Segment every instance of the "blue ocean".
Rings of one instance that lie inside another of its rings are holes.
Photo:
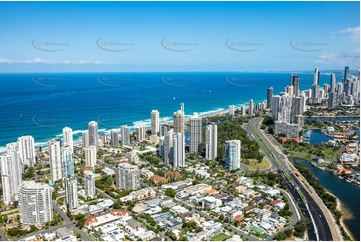
[[[6,143],[16,141],[17,137],[24,135],[33,135],[37,146],[45,146],[47,141],[56,137],[61,137],[62,128],[68,126],[72,128],[75,136],[75,140],[80,139],[82,131],[87,129],[87,122],[94,120],[98,122],[100,132],[107,133],[111,129],[126,125],[133,127],[139,124],[150,126],[150,113],[152,109],[159,109],[162,123],[171,120],[173,112],[177,111],[181,102],[185,103],[185,111],[186,117],[192,115],[194,111],[203,115],[226,109],[232,104],[238,106],[248,103],[248,99],[253,99],[255,103],[265,100],[268,87],[272,85],[276,94],[284,90],[285,85],[289,85],[291,73],[247,73],[229,72],[185,73],[52,73],[0,74],[1,89],[0,94],[0,152],[4,151]],[[310,89],[313,82],[313,73],[297,73],[300,78],[300,90]],[[330,78],[329,74],[322,74],[320,78],[320,84],[329,83]],[[343,77],[337,76],[338,81]]]

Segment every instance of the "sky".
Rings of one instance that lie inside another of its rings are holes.
[[[354,2],[0,2],[0,72],[71,72],[196,71],[239,71],[243,72],[264,71],[312,71],[316,65],[322,70],[342,70],[346,64],[356,71],[360,67],[360,2]]]

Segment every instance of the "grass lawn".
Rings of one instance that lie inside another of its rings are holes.
[[[211,237],[211,241],[223,241],[231,237],[232,236],[227,235],[223,233],[221,233],[217,235],[212,238]]]
[[[270,163],[267,157],[265,156],[264,156],[261,163],[258,163],[258,161],[254,159],[248,159],[249,163],[250,164],[246,166],[248,166],[250,170],[264,170],[269,168],[271,164]]]
[[[328,160],[334,160],[336,157],[338,153],[338,150],[334,150],[332,147],[328,147],[323,150],[323,151],[325,155],[325,158]]]

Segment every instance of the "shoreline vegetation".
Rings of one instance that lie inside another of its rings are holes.
[[[345,215],[341,212],[342,206],[339,199],[334,195],[325,189],[320,183],[312,172],[303,164],[296,161],[292,163],[307,181],[315,190],[320,197],[323,202],[329,210],[333,215],[336,220],[337,225],[339,226],[343,237],[346,240],[354,240],[353,237],[354,237],[347,226],[341,221],[345,219]]]

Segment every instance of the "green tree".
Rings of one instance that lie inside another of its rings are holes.
[[[165,192],[165,195],[171,197],[175,197],[176,193],[176,191],[170,188],[167,188]]]

